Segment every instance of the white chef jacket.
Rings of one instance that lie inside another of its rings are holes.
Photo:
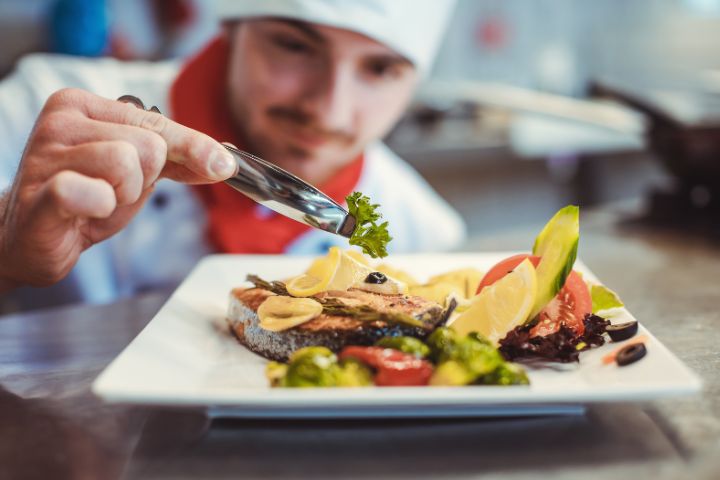
[[[159,182],[152,196],[128,226],[114,236],[84,252],[69,276],[58,285],[44,289],[22,289],[14,294],[19,307],[34,307],[61,302],[81,301],[103,303],[141,291],[172,286],[181,281],[202,256],[213,252],[206,238],[207,217],[200,199],[185,185],[167,180]],[[22,59],[14,72],[0,83],[0,191],[6,190],[11,184],[29,134],[47,98],[54,92],[65,87],[81,88],[112,100],[126,93],[138,96],[148,105],[156,105],[162,112],[169,112],[168,103],[170,87],[181,65],[176,61],[154,62],[123,62],[112,59],[88,59],[58,55],[34,54]],[[465,226],[458,214],[408,165],[383,144],[377,141],[364,151],[364,166],[356,190],[368,195],[374,203],[379,203],[393,239],[389,246],[389,253],[447,250],[458,246],[465,236]],[[301,235],[287,247],[287,254],[323,254],[329,246],[336,245],[347,248],[347,239],[314,229]]]

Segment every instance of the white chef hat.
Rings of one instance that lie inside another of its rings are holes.
[[[221,19],[236,19],[252,17],[281,17],[316,23],[357,32],[384,44],[410,60],[420,72],[426,72],[431,65],[444,33],[446,25],[454,8],[455,0],[216,0],[216,10]]]

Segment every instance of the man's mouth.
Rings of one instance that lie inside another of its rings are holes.
[[[307,149],[315,149],[320,148],[332,142],[333,138],[330,136],[300,127],[294,127],[290,126],[285,129],[291,142]]]
[[[312,120],[307,116],[296,112],[278,111],[270,110],[269,115],[273,124],[277,128],[279,133],[286,137],[292,144],[302,149],[313,150],[321,148],[331,144],[335,144],[341,146],[347,146],[353,144],[353,137],[344,132],[335,132],[320,128],[312,124]]]

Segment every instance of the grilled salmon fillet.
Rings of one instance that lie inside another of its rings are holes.
[[[356,290],[323,292],[317,295],[318,298],[335,298],[351,306],[358,305],[366,305],[380,312],[393,313],[405,313],[421,321],[423,327],[380,321],[362,321],[351,317],[323,314],[301,325],[279,332],[268,331],[260,327],[257,312],[258,308],[266,298],[274,294],[267,290],[259,288],[238,288],[231,291],[227,319],[232,332],[240,342],[252,351],[266,358],[279,361],[287,361],[293,352],[306,346],[324,346],[336,352],[348,345],[371,345],[384,336],[411,336],[423,338],[447,320],[447,311],[438,304],[416,296],[398,295],[383,295]]]

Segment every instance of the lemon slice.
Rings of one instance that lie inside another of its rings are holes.
[[[491,286],[485,288],[473,298],[470,305],[450,326],[454,330],[462,336],[474,331],[478,332],[495,344],[511,330],[517,326],[525,323],[530,314],[537,296],[537,278],[535,269],[527,258],[511,272]]]
[[[346,250],[344,253],[348,255],[350,257],[362,264],[368,267],[370,267],[370,262],[368,258],[362,253],[356,250]]]
[[[286,286],[288,293],[296,297],[308,297],[324,291],[333,290],[346,290],[356,283],[361,282],[373,270],[357,260],[351,255],[337,247],[331,247],[327,256],[316,259],[306,273],[290,280]]]
[[[336,269],[332,278],[327,286],[327,290],[346,290],[355,285],[361,284],[364,280],[373,270],[368,266],[360,262],[346,251],[337,250],[339,257],[338,263]]]
[[[331,265],[329,254],[328,256],[320,257],[314,260],[310,267],[309,267],[305,273],[310,276],[317,278],[321,278],[325,276],[325,272],[334,270],[335,266]]]
[[[315,318],[321,314],[323,310],[322,304],[312,299],[306,298],[298,298],[274,295],[267,298],[258,308],[257,313],[260,320],[260,326],[264,329],[271,331],[282,331],[299,325]]]
[[[322,278],[338,267],[335,263],[338,259],[338,254],[345,255],[355,260],[359,263],[368,267],[370,267],[370,262],[362,253],[354,250],[349,250],[343,251],[336,247],[331,247],[327,255],[314,260],[310,267],[307,269],[306,273],[317,278]]]
[[[308,297],[324,291],[335,290],[345,291],[352,287],[366,289],[372,286],[364,283],[365,278],[374,270],[362,255],[354,251],[344,251],[337,247],[331,247],[327,256],[315,259],[305,274],[290,279],[286,285],[289,294],[296,297]],[[407,293],[407,285],[388,276],[388,280],[383,286],[383,291],[378,293]]]
[[[327,290],[330,282],[333,278],[340,262],[340,249],[332,246],[327,256],[316,259],[311,265],[305,274],[292,278],[285,284],[289,294],[296,297],[308,297]]]
[[[326,290],[328,280],[319,278],[307,274],[303,274],[289,280],[286,284],[286,288],[289,294],[295,297],[308,297]]]

